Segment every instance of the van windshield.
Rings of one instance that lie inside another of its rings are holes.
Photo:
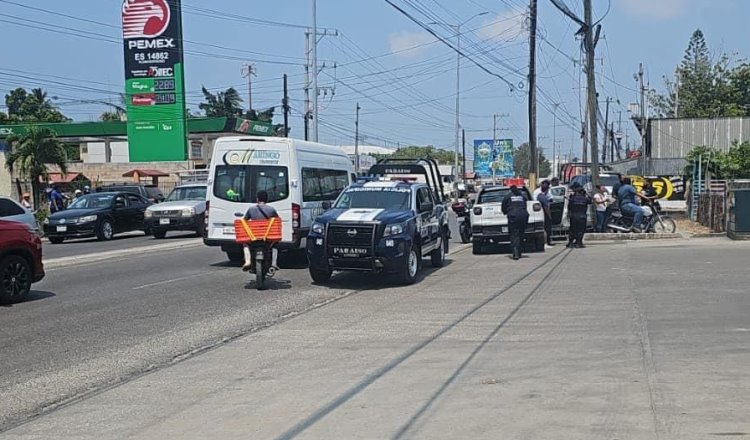
[[[278,166],[240,165],[221,165],[216,167],[213,188],[214,196],[220,199],[241,203],[255,203],[258,192],[263,191],[267,192],[269,197],[269,203],[286,199],[289,195],[288,167]]]
[[[347,190],[339,196],[334,206],[336,208],[348,209],[357,208],[361,208],[405,210],[409,210],[411,193],[408,189],[374,188],[356,187]]]

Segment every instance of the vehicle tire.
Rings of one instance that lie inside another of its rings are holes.
[[[619,222],[615,219],[612,218],[607,221],[606,227],[605,225],[605,230],[610,233],[621,233],[622,231],[611,226],[619,226]]]
[[[534,248],[536,252],[543,252],[545,251],[546,239],[545,234],[536,234],[534,238]]]
[[[400,279],[401,283],[405,285],[411,285],[416,281],[419,268],[422,257],[418,246],[412,245],[407,251],[405,257],[403,267],[401,268]]]
[[[655,221],[652,227],[655,233],[674,233],[677,228],[676,224],[672,218],[668,217],[662,217],[661,221]]]
[[[226,251],[226,255],[229,261],[233,263],[242,263],[244,260],[244,254],[241,249],[240,251]]]
[[[481,241],[473,241],[472,246],[472,253],[475,255],[479,255],[483,253],[483,245]]]
[[[256,290],[265,290],[266,286],[265,285],[265,280],[266,276],[264,268],[264,261],[256,258],[255,266],[255,270]]]
[[[447,239],[446,238],[447,234],[443,233],[441,240],[440,246],[434,250],[430,253],[431,263],[433,267],[438,268],[442,267],[445,263],[446,249]]]
[[[201,238],[204,237],[205,226],[204,223],[204,217],[200,216],[198,220],[197,225],[195,230],[196,236]]]
[[[7,304],[20,302],[26,299],[30,291],[33,276],[31,267],[28,261],[24,258],[18,255],[9,255],[0,260],[0,303]]]
[[[105,219],[100,222],[99,227],[97,233],[97,238],[102,241],[107,241],[112,239],[114,234],[114,228],[112,223],[110,219]]]
[[[166,236],[167,231],[163,229],[152,228],[151,232],[155,239],[164,239]]]
[[[460,229],[460,235],[461,241],[464,245],[465,244],[469,243],[471,240],[471,233],[470,229],[464,226],[463,225]]]
[[[330,279],[332,275],[332,271],[328,270],[325,270],[310,268],[309,271],[312,278],[315,284],[321,285],[327,283]]]
[[[50,243],[55,244],[60,244],[64,242],[64,237],[48,237]]]

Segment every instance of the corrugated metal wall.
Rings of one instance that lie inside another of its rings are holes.
[[[707,146],[714,147],[722,151],[727,151],[734,141],[750,141],[750,117],[741,118],[698,119],[652,119],[649,124],[650,136],[651,157],[656,159],[665,158],[684,158],[694,146]]]

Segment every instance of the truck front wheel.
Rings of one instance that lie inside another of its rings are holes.
[[[402,284],[406,285],[410,285],[416,282],[418,272],[421,258],[420,251],[416,245],[412,245],[405,254],[403,265],[400,271],[399,277]]]
[[[328,270],[324,270],[311,268],[309,270],[312,279],[313,279],[314,283],[319,285],[327,283],[330,279],[332,275],[332,271]]]

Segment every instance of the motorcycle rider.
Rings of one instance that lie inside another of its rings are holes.
[[[633,216],[633,230],[640,233],[644,214],[640,206],[636,204],[636,197],[641,197],[640,195],[632,185],[630,178],[623,178],[623,184],[620,188],[617,195],[623,213]]]
[[[510,242],[512,250],[512,259],[517,260],[521,258],[522,241],[522,237],[528,223],[529,215],[527,208],[528,197],[516,185],[512,185],[509,192],[502,201],[501,207],[503,214],[507,215],[510,237]]]
[[[256,198],[256,204],[250,206],[244,216],[244,220],[267,220],[271,218],[279,218],[277,211],[271,206],[267,205],[269,197],[267,191],[258,191]],[[243,271],[248,271],[252,269],[252,258],[249,244],[243,244],[244,262],[242,267]],[[278,252],[275,243],[272,248],[272,267],[278,270],[277,262]]]
[[[587,214],[589,206],[592,202],[585,189],[577,183],[570,187],[573,193],[569,198],[569,204],[568,208],[570,224],[568,245],[566,247],[570,248],[574,247],[579,248],[584,248],[583,239],[585,232],[587,220]]]

